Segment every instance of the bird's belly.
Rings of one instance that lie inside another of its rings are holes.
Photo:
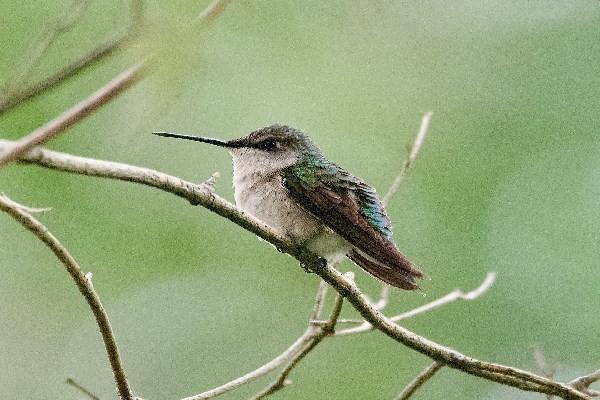
[[[291,198],[277,177],[270,179],[251,179],[250,176],[234,181],[235,191],[235,198],[237,207],[244,211],[249,213],[286,235],[297,240],[305,240],[318,234],[323,227],[313,216],[308,213]]]
[[[351,247],[348,242],[306,211],[293,199],[289,195],[287,190],[282,186],[281,179],[277,176],[271,179],[254,179],[234,177],[235,199],[237,207],[251,214],[296,242],[304,243],[308,249],[333,262],[346,255]]]

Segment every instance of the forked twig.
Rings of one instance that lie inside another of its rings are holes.
[[[181,400],[200,400],[213,398],[234,390],[241,386],[251,382],[267,374],[287,362],[293,362],[297,355],[306,351],[315,340],[319,333],[319,329],[310,324],[305,332],[291,345],[282,353],[269,362],[242,376],[224,384],[196,395],[188,397]],[[315,297],[313,308],[311,312],[310,319],[317,318],[321,316],[328,285],[323,281],[321,281]]]
[[[315,331],[310,342],[293,357],[279,375],[276,380],[267,386],[252,398],[252,400],[260,400],[276,392],[291,383],[288,378],[292,370],[298,365],[301,360],[329,335],[333,332],[342,308],[343,300],[342,296],[338,292],[331,313],[325,324],[313,325]]]

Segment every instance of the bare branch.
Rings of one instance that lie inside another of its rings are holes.
[[[71,378],[68,378],[66,381],[67,384],[72,386],[77,389],[88,397],[89,399],[94,400],[101,400],[97,396],[87,389]]]
[[[434,362],[420,373],[420,374],[416,376],[414,380],[409,383],[395,399],[396,400],[404,400],[408,399],[428,380],[433,377],[434,374],[441,369],[444,365],[438,362]]]
[[[382,200],[385,207],[398,190],[407,173],[413,165],[425,139],[432,114],[432,112],[426,112],[422,118],[422,119],[419,131],[410,149],[409,154],[401,169]]]
[[[16,159],[22,154],[34,147],[44,143],[92,113],[106,103],[135,83],[141,78],[144,70],[142,62],[128,69],[119,75],[95,92],[92,95],[76,104],[65,112],[14,143],[10,148],[6,149],[0,153],[0,166]]]
[[[124,400],[132,400],[133,396],[123,368],[120,355],[110,322],[98,295],[75,260],[67,250],[47,228],[32,216],[19,207],[15,206],[13,202],[5,196],[0,196],[0,210],[6,212],[48,246],[64,266],[88,304],[96,320],[108,357],[113,373],[119,396]]]
[[[187,199],[193,204],[201,205],[233,222],[277,247],[280,251],[288,253],[307,266],[333,287],[374,327],[394,340],[437,361],[470,374],[525,390],[556,395],[566,399],[588,400],[589,396],[565,384],[553,381],[526,371],[499,364],[478,360],[422,337],[396,324],[374,307],[354,283],[330,265],[325,265],[319,257],[304,247],[298,246],[259,220],[240,211],[235,206],[218,196],[204,185],[197,185],[153,170],[105,161],[95,160],[37,148],[24,155],[21,159],[51,168],[82,174],[136,182],[167,191]],[[0,142],[0,148],[12,143]],[[473,297],[467,294],[467,298]]]
[[[413,165],[418,155],[427,134],[432,112],[428,112],[423,115],[418,133],[409,151],[408,156],[395,179],[382,199],[382,204],[387,207],[392,198],[397,192],[399,190],[400,186],[408,172]],[[375,308],[381,310],[385,308],[389,302],[390,288],[388,284],[382,283],[380,298],[375,304]]]
[[[490,289],[496,278],[496,272],[488,272],[479,287],[469,292],[465,293],[461,290],[457,289],[440,298],[409,311],[392,317],[390,317],[390,321],[396,322],[410,318],[433,310],[458,300],[474,300],[476,299]],[[357,327],[336,331],[335,336],[341,336],[371,331],[375,329],[369,322],[365,321],[363,324]]]

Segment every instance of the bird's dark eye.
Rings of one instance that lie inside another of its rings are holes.
[[[261,149],[259,150],[271,151],[276,149],[277,147],[277,143],[275,140],[271,139],[266,139],[256,144],[256,148]]]

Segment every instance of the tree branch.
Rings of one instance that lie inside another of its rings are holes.
[[[394,400],[404,400],[408,399],[428,380],[433,377],[434,374],[442,368],[445,365],[436,361],[431,364],[418,375],[416,376],[414,380],[410,382]]]
[[[31,84],[15,92],[9,93],[0,99],[0,115],[29,100],[34,98],[66,81],[73,76],[94,64],[111,55],[131,37],[127,34],[123,35],[119,34],[99,45],[72,63],[64,67],[53,74]]]
[[[108,316],[91,282],[82,271],[76,261],[67,250],[47,228],[22,208],[15,205],[13,201],[4,196],[0,196],[0,209],[12,217],[24,227],[31,232],[49,248],[65,267],[79,290],[86,300],[95,318],[103,340],[113,374],[119,395],[124,400],[132,400],[133,396],[123,368],[121,358]]]
[[[4,200],[4,201],[11,205],[13,207],[18,208],[25,212],[29,214],[42,213],[42,214],[47,212],[51,210],[51,208],[36,208],[23,205],[13,200],[8,197],[3,193],[0,193],[0,198],[1,196]]]
[[[167,191],[186,199],[193,204],[201,205],[233,222],[277,247],[280,251],[288,253],[316,273],[351,303],[364,319],[387,336],[404,345],[450,367],[470,374],[525,390],[556,395],[566,399],[588,400],[589,396],[566,384],[556,382],[526,371],[499,364],[481,361],[434,342],[396,324],[375,308],[353,282],[345,277],[332,266],[324,264],[320,258],[306,249],[291,242],[285,237],[255,218],[242,212],[226,200],[218,196],[205,185],[197,185],[153,170],[122,164],[79,157],[38,148],[22,156],[23,160],[55,169],[76,173],[135,182]],[[12,144],[5,142],[0,142],[0,148]]]
[[[386,206],[399,189],[406,175],[413,165],[418,155],[427,134],[430,121],[431,120],[432,112],[426,112],[422,118],[420,127],[417,135],[409,151],[409,154],[398,174],[385,195],[382,200],[382,203]]]
[[[304,334],[299,337],[292,345],[277,357],[253,371],[241,377],[235,379],[227,383],[215,388],[193,396],[187,397],[181,400],[201,400],[213,398],[238,388],[239,387],[271,372],[284,363],[289,360],[309,343],[313,334],[312,330],[307,330]]]

